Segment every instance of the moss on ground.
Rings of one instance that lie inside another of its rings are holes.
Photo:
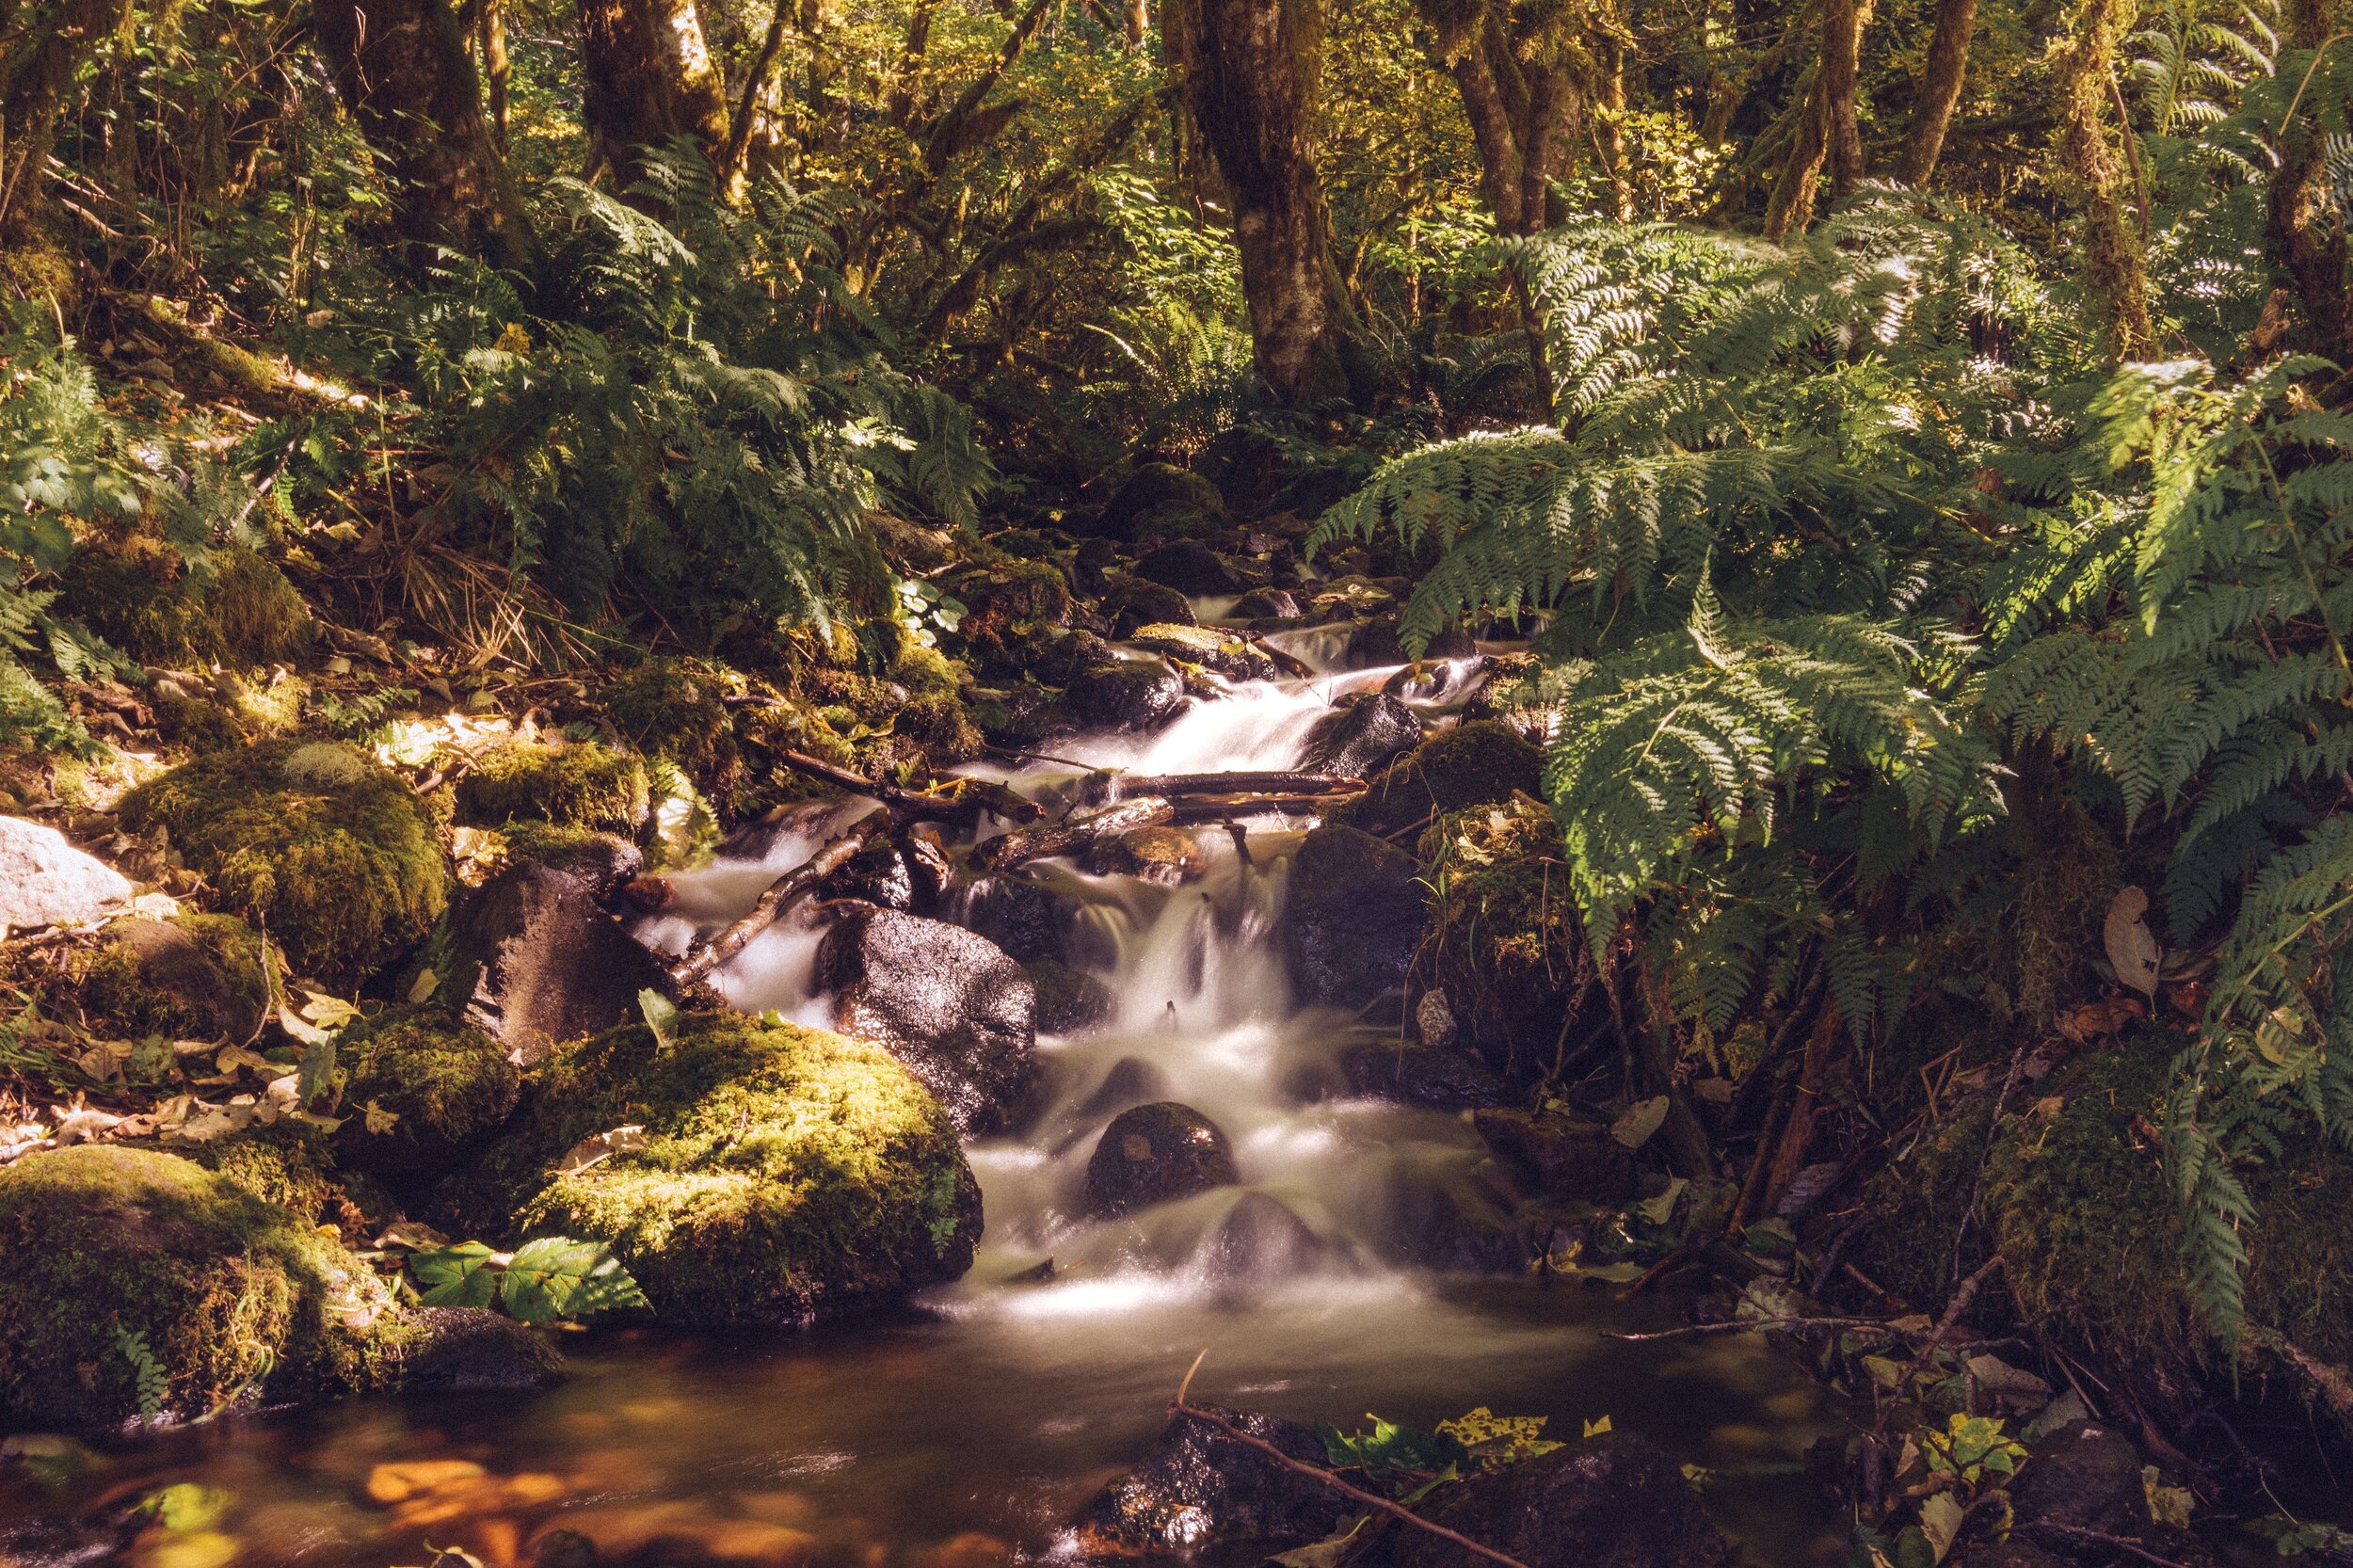
[[[1433,737],[1369,782],[1364,794],[1333,809],[1327,820],[1381,836],[1402,832],[1433,816],[1479,805],[1508,802],[1516,794],[1538,795],[1542,781],[1542,753],[1507,725],[1497,720],[1468,721]]]
[[[399,1321],[368,1268],[286,1209],[263,1201],[230,1178],[171,1155],[117,1145],[84,1145],[26,1157],[0,1171],[0,1416],[8,1423],[54,1428],[114,1427],[143,1413],[202,1416],[264,1387],[273,1393],[332,1393],[381,1385],[386,1346]]]
[[[120,819],[136,832],[161,826],[190,867],[203,873],[232,905],[265,927],[299,972],[329,981],[353,981],[425,936],[447,899],[447,869],[431,813],[398,778],[346,745],[277,741],[205,757],[143,784],[122,798]]]
[[[268,1012],[269,985],[260,935],[236,916],[186,912],[161,921],[142,919],[116,922],[97,945],[74,956],[58,978],[88,1024],[120,1038],[245,1039]]]
[[[290,1118],[266,1126],[254,1126],[235,1134],[208,1141],[167,1144],[169,1150],[216,1174],[260,1200],[281,1208],[308,1224],[339,1224],[351,1216],[344,1209],[345,1195],[323,1128]]]
[[[553,743],[517,741],[487,749],[456,787],[457,820],[474,825],[494,825],[510,819],[536,819],[565,827],[598,829],[630,837],[644,824],[649,806],[648,776],[643,762],[636,757],[593,742]]]
[[[726,683],[721,676],[680,660],[651,659],[618,678],[601,696],[604,709],[621,734],[645,754],[673,762],[710,800],[729,802],[744,780],[744,762],[732,712],[725,702]]]
[[[348,1075],[343,1092],[344,1124],[335,1136],[335,1147],[344,1164],[392,1181],[415,1180],[443,1173],[493,1134],[515,1111],[521,1077],[496,1040],[434,1008],[402,1006],[346,1030],[338,1044],[338,1065]],[[390,1128],[372,1131],[368,1121],[371,1109],[396,1116]]]
[[[979,1192],[944,1111],[898,1063],[877,1047],[826,1032],[727,1016],[696,1016],[673,1025],[667,1046],[639,1024],[564,1048],[532,1077],[522,1121],[459,1186],[471,1225],[512,1215],[514,1234],[563,1234],[608,1240],[666,1320],[701,1324],[804,1321],[954,1278],[968,1267],[980,1226]],[[645,1128],[646,1144],[568,1176],[551,1175],[560,1157],[584,1140],[626,1125]]]
[[[97,534],[83,540],[62,575],[61,607],[147,664],[216,663],[245,667],[296,659],[310,648],[313,620],[298,591],[273,564],[250,549],[232,545],[210,553],[206,573],[194,572],[176,547],[150,533]]]

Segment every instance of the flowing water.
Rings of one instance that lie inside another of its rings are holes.
[[[1714,1473],[1709,1506],[1757,1565],[1836,1561],[1835,1529],[1795,1470],[1807,1443],[1838,1425],[1813,1384],[1745,1336],[1617,1341],[1607,1333],[1673,1326],[1682,1304],[1669,1296],[1619,1304],[1599,1280],[1448,1278],[1404,1266],[1430,1194],[1469,1178],[1484,1150],[1463,1115],[1348,1097],[1337,1060],[1366,1026],[1291,1001],[1278,943],[1289,863],[1306,823],[1260,821],[1241,845],[1209,828],[1207,875],[1176,888],[1048,864],[1032,870],[1081,903],[1071,959],[1111,984],[1113,1016],[1084,1034],[1040,1039],[1044,1110],[1023,1132],[974,1144],[987,1231],[970,1275],[889,1320],[744,1341],[638,1332],[577,1336],[570,1380],[542,1394],[371,1402],[232,1421],[141,1442],[50,1493],[0,1470],[0,1512],[90,1516],[164,1484],[206,1485],[200,1528],[141,1537],[140,1568],[423,1562],[426,1544],[465,1544],[500,1568],[532,1560],[546,1530],[569,1525],[611,1546],[667,1536],[726,1561],[966,1568],[1066,1555],[1065,1520],[1106,1480],[1147,1449],[1180,1376],[1206,1348],[1196,1397],[1349,1424],[1368,1411],[1426,1426],[1475,1405],[1550,1418],[1556,1435],[1603,1415]],[[1149,737],[1087,737],[999,776],[1029,795],[1057,798],[1090,767],[1165,774],[1292,767],[1335,698],[1393,671],[1244,685]],[[1118,1109],[1160,1098],[1194,1106],[1228,1134],[1242,1183],[1106,1224],[1081,1218],[1077,1193],[1096,1136]],[[753,858],[680,877],[680,902],[639,935],[667,948],[734,915],[862,806],[795,824]],[[794,924],[761,936],[718,977],[731,1001],[824,1024],[828,1003],[810,990],[817,932]],[[1467,664],[1418,690],[1434,715],[1470,676]],[[1291,649],[1315,664],[1337,648],[1305,632]]]

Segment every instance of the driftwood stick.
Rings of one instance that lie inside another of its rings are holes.
[[[976,862],[988,872],[1000,872],[1040,858],[1070,854],[1100,840],[1144,827],[1166,824],[1175,819],[1174,808],[1165,798],[1148,797],[1125,802],[1062,822],[1016,830],[984,842],[973,852]]]
[[[1301,680],[1313,679],[1318,673],[1303,660],[1273,645],[1262,636],[1254,633],[1246,635],[1249,645],[1272,660],[1284,674]]]
[[[1144,776],[1108,774],[1089,782],[1088,794],[1108,801],[1144,796],[1171,797],[1199,794],[1242,794],[1274,792],[1360,792],[1365,786],[1361,780],[1307,772],[1275,771]]]
[[[1236,815],[1321,811],[1357,797],[1354,792],[1321,793],[1290,793],[1185,799],[1172,803],[1172,821],[1181,824],[1218,821]]]
[[[856,772],[795,751],[777,751],[777,760],[792,770],[832,784],[847,792],[882,801],[907,820],[941,820],[970,819],[985,809],[1019,821],[1034,820],[1043,814],[1043,808],[1000,786],[975,779],[955,779],[940,791],[917,791],[870,780]]]
[[[1485,1545],[1456,1531],[1424,1518],[1401,1505],[1341,1480],[1332,1470],[1292,1457],[1273,1444],[1238,1428],[1214,1413],[1188,1404],[1181,1398],[1169,1406],[1173,1414],[1214,1427],[1228,1437],[1270,1458],[1286,1468],[1318,1481],[1366,1507],[1459,1545],[1505,1568],[1527,1568],[1518,1560]]]
[[[887,808],[872,812],[827,840],[806,863],[776,879],[761,895],[750,911],[672,966],[670,975],[681,989],[702,981],[783,916],[791,907],[865,848],[872,840],[894,823],[894,812]]]

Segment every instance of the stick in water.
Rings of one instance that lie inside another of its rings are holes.
[[[894,819],[892,811],[885,808],[870,813],[823,844],[808,862],[778,878],[761,895],[750,911],[672,968],[671,978],[681,989],[702,981],[758,936],[826,877],[844,865]]]

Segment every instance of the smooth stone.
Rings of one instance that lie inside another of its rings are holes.
[[[72,846],[56,829],[17,818],[0,817],[0,924],[11,928],[84,923],[118,909],[133,898],[134,886],[109,865]]]

